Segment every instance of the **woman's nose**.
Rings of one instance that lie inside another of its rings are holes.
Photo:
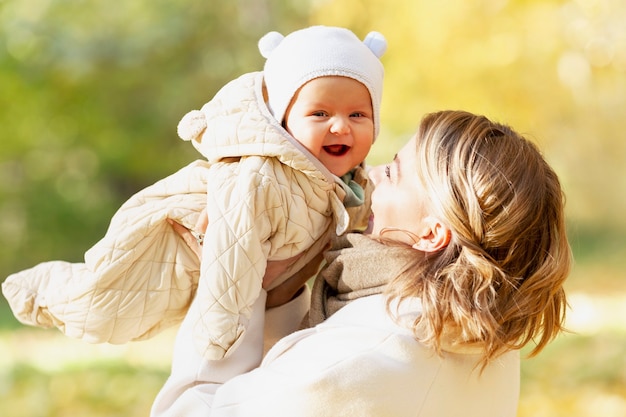
[[[379,165],[377,166],[371,167],[368,172],[368,176],[375,186],[379,183],[380,179],[383,174],[384,169],[384,165]]]

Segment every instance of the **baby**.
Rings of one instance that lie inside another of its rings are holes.
[[[260,39],[259,48],[266,61],[263,72],[248,73],[228,83],[204,106],[185,115],[177,128],[180,137],[191,142],[207,160],[197,161],[140,192],[127,201],[114,216],[105,237],[85,253],[85,263],[75,264],[59,261],[43,263],[8,277],[2,288],[17,318],[27,324],[59,327],[66,335],[94,342],[120,343],[149,337],[165,327],[179,322],[190,307],[200,319],[194,326],[194,342],[199,353],[209,360],[219,359],[229,354],[245,332],[251,307],[262,291],[262,281],[268,261],[288,259],[302,254],[271,286],[278,286],[322,251],[332,235],[365,226],[369,210],[367,177],[362,166],[379,129],[379,112],[384,70],[379,59],[387,48],[385,38],[373,31],[362,42],[348,29],[315,25],[284,37],[274,31]],[[210,221],[202,244],[202,263],[167,223],[169,218],[191,229],[204,209]]]

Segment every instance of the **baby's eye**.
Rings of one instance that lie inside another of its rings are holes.
[[[388,179],[390,179],[390,165],[385,165],[384,172],[385,170],[385,174]]]
[[[320,117],[324,117],[328,114],[326,112],[322,111],[316,111],[311,113],[313,116]]]
[[[355,112],[351,114],[350,117],[365,117],[365,114],[361,112]]]

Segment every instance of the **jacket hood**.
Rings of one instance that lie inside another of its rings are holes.
[[[198,111],[194,110],[186,115],[179,125],[179,135],[186,140],[190,140],[195,148],[211,163],[227,158],[233,158],[249,156],[261,156],[278,158],[283,164],[305,173],[310,177],[329,182],[334,182],[334,177],[330,171],[301,144],[286,131],[270,112],[266,103],[263,76],[263,72],[251,72],[243,75],[222,87],[215,96]]]

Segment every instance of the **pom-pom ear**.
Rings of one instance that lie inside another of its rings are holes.
[[[192,110],[183,117],[179,123],[177,129],[179,137],[186,141],[194,140],[201,143],[201,137],[207,126],[206,118],[203,112],[198,110]]]
[[[268,33],[261,38],[258,43],[258,47],[261,54],[265,59],[269,58],[273,50],[281,43],[284,38],[284,36],[278,32],[274,31]]]
[[[365,38],[363,42],[379,59],[385,52],[387,48],[387,42],[385,38],[381,33],[375,31],[371,31]]]

